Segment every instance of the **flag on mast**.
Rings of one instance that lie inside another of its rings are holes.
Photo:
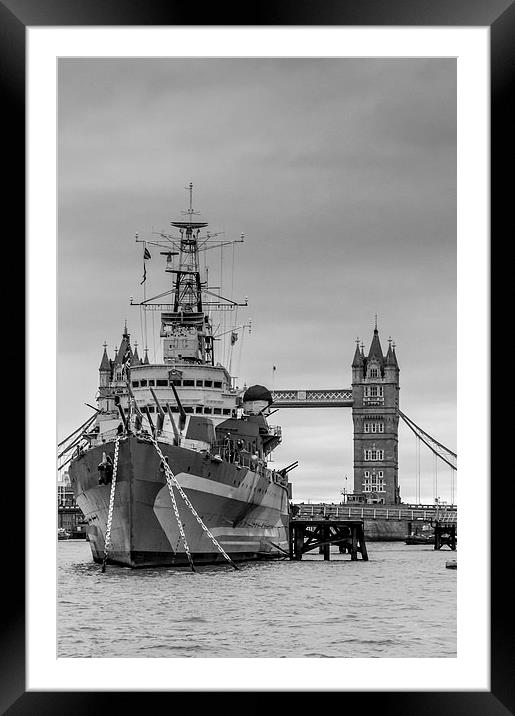
[[[231,332],[231,345],[235,345],[234,344],[238,339],[238,335],[235,331]]]
[[[144,250],[144,257],[143,255],[144,261],[144,267],[143,278],[139,285],[142,285],[146,280],[146,267],[145,260],[150,259],[151,255],[149,251],[145,245]]]

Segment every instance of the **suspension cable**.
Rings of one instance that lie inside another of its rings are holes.
[[[416,444],[417,448],[417,504],[421,505],[420,504],[421,497],[420,492],[420,439],[418,435],[417,436]]]
[[[452,468],[457,471],[456,463],[451,462],[452,458],[456,461],[458,456],[448,448],[440,443],[414,423],[414,422],[398,409],[398,413],[399,415],[417,437],[435,454]],[[433,444],[438,446],[449,455],[452,457],[448,458],[433,447]]]

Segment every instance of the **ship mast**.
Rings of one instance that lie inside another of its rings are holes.
[[[171,221],[171,225],[179,229],[180,237],[180,251],[179,266],[178,270],[170,269],[176,274],[175,289],[174,312],[196,313],[202,313],[202,288],[199,269],[198,244],[200,229],[205,227],[209,224],[193,219],[200,213],[193,210],[193,184],[189,183],[189,208],[181,213],[186,216],[186,220]]]
[[[179,236],[159,232],[159,237],[167,241],[146,241],[145,245],[152,245],[167,249],[159,252],[167,257],[165,272],[175,274],[172,289],[137,304],[131,298],[131,305],[139,305],[145,310],[161,310],[161,326],[160,335],[163,339],[163,357],[165,362],[173,364],[190,362],[214,365],[213,337],[212,328],[208,316],[203,312],[206,306],[211,310],[233,310],[239,306],[247,306],[247,301],[239,303],[213,293],[201,279],[198,252],[231,244],[243,243],[243,234],[239,240],[213,243],[214,235],[201,236],[201,230],[208,226],[207,222],[201,220],[198,212],[193,209],[193,183],[187,187],[189,194],[189,208],[181,213],[183,217],[169,223],[179,232]],[[173,304],[155,303],[156,300],[173,293]],[[203,301],[203,293],[218,299],[214,301],[209,300]],[[178,256],[178,267],[174,267],[174,256]]]

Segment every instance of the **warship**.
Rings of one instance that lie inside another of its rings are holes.
[[[95,413],[73,439],[68,465],[71,486],[78,505],[84,515],[93,561],[105,565],[110,563],[129,567],[190,566],[227,562],[236,567],[236,561],[278,558],[288,553],[288,527],[291,490],[288,474],[297,462],[281,470],[270,469],[271,453],[281,442],[281,428],[267,423],[273,401],[271,393],[264,385],[237,387],[228,367],[215,360],[215,347],[225,322],[215,330],[212,313],[236,311],[247,303],[225,298],[208,285],[207,262],[201,271],[200,254],[210,249],[237,242],[224,242],[206,230],[208,225],[193,208],[192,183],[189,187],[189,208],[171,223],[171,233],[159,232],[154,241],[136,238],[143,250],[143,288],[145,292],[148,260],[160,250],[168,279],[166,291],[136,303],[131,296],[130,305],[138,306],[142,316],[159,313],[162,357],[158,362],[150,362],[147,348],[141,359],[125,323],[121,343],[113,358],[109,358],[106,343],[99,369],[100,380]],[[232,346],[246,327],[232,324],[225,344]]]

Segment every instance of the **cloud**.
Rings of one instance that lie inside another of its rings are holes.
[[[187,182],[195,183],[194,204],[226,241],[245,233],[245,243],[236,247],[232,273],[232,249],[226,248],[222,293],[249,297],[249,310],[238,313],[238,322],[253,318],[253,334],[245,338],[240,362],[236,351],[232,367],[240,382],[271,384],[271,365],[277,365],[276,387],[348,387],[356,335],[368,345],[376,312],[384,346],[390,333],[397,342],[401,373],[401,403],[416,421],[429,426],[443,443],[455,446],[456,338],[456,64],[454,59],[75,59],[59,60],[58,127],[59,236],[58,241],[58,304],[60,362],[59,433],[69,431],[83,420],[83,403],[93,401],[103,341],[118,345],[125,317],[133,335],[142,344],[139,310],[128,306],[130,295],[141,296],[142,251],[133,234],[151,240],[155,230],[168,230],[170,221],[185,207]],[[317,416],[309,411],[294,419],[282,411],[286,425],[284,445],[277,451],[286,460],[303,455],[296,482],[299,495],[338,494],[343,470],[351,471],[352,428],[349,419],[326,410]],[[166,290],[166,280],[157,251],[147,264],[149,293]],[[405,436],[400,459],[409,484],[412,450]],[[209,255],[212,282],[220,283],[220,250]]]

